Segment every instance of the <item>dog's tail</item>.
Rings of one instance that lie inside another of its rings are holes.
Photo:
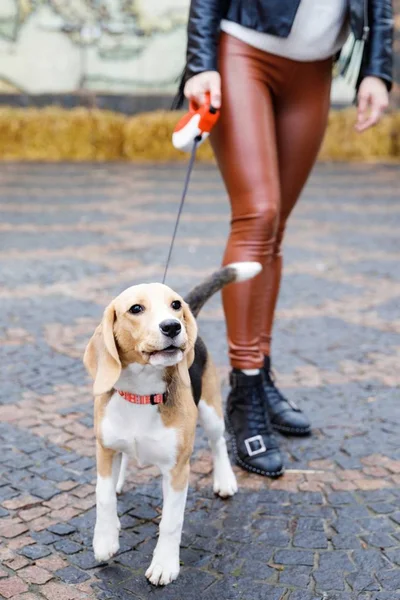
[[[194,316],[197,317],[202,307],[211,296],[222,289],[226,285],[230,283],[245,281],[254,277],[260,273],[262,269],[261,263],[256,262],[239,262],[232,263],[222,268],[213,274],[202,283],[197,286],[186,295],[185,300],[189,306]]]

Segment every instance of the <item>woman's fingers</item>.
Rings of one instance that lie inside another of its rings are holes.
[[[364,79],[360,86],[358,96],[357,119],[355,127],[357,131],[361,132],[377,124],[388,107],[389,101],[388,91],[383,81],[376,77],[369,76]]]
[[[356,127],[358,131],[362,131],[368,119],[368,115],[369,97],[364,94],[360,94],[358,99],[357,116],[357,120]]]
[[[207,72],[200,73],[190,78],[187,82],[184,89],[184,94],[187,99],[193,100],[196,104],[200,105],[204,104],[206,99],[205,94],[209,91],[211,104],[216,108],[220,108],[221,104],[221,82],[219,73],[215,71],[205,71]]]
[[[210,93],[211,99],[210,97],[211,105],[218,110],[221,106],[221,82],[219,73],[213,71],[210,75]]]

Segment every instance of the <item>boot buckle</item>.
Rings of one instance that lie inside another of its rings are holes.
[[[260,454],[266,451],[266,447],[263,439],[261,435],[257,435],[246,439],[245,438],[244,442],[249,457]],[[250,445],[253,444],[253,448],[252,445]]]

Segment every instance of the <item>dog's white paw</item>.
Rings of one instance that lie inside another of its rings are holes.
[[[238,490],[236,478],[231,466],[228,461],[224,466],[219,468],[215,468],[214,472],[213,489],[214,493],[218,495],[223,498],[229,497],[234,495]]]
[[[155,553],[150,566],[146,572],[147,579],[154,585],[159,586],[163,586],[167,585],[173,581],[178,577],[180,568],[179,563],[179,555],[175,555],[175,553],[171,553],[171,556],[160,556]]]
[[[93,548],[95,557],[98,562],[103,562],[107,561],[119,551],[119,527],[111,527],[111,526],[106,529],[95,530],[93,541]]]

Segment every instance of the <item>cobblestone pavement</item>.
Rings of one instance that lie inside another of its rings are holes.
[[[136,282],[160,279],[173,225],[183,177],[183,166],[81,165],[0,165],[0,299],[1,404],[0,409],[1,478],[0,485],[0,597],[27,600],[121,599],[210,600],[395,600],[400,598],[400,438],[399,383],[400,329],[399,166],[318,166],[295,213],[287,235],[285,276],[275,332],[274,359],[280,385],[313,418],[314,434],[309,440],[280,439],[286,456],[287,474],[276,482],[237,471],[241,492],[228,502],[213,497],[210,482],[210,457],[202,433],[198,432],[182,545],[182,567],[180,579],[166,589],[153,589],[143,576],[155,543],[161,505],[160,481],[152,468],[138,470],[130,466],[127,490],[119,500],[122,528],[120,554],[108,565],[96,566],[91,547],[94,512],[94,449],[90,385],[81,362],[82,352],[108,301],[122,289]],[[214,167],[197,166],[174,254],[168,283],[183,293],[219,264],[228,227],[228,202]],[[214,298],[201,313],[200,328],[219,366],[225,387],[228,371],[223,317],[219,298]]]

